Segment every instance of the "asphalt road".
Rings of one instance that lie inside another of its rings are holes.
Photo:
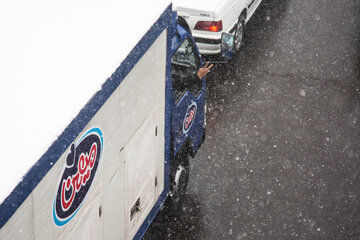
[[[246,27],[245,46],[232,62],[217,66],[208,78],[208,94],[207,137],[197,155],[191,162],[191,170],[188,190],[180,209],[174,212],[166,206],[158,215],[143,239],[193,239],[360,239],[360,41],[360,0],[264,0]]]

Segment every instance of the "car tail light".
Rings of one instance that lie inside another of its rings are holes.
[[[222,22],[221,20],[219,21],[198,21],[196,24],[194,29],[197,30],[209,31],[216,32],[222,31]]]

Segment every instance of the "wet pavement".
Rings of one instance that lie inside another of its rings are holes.
[[[244,47],[232,62],[217,66],[208,78],[208,93],[207,138],[191,163],[190,178],[186,195],[178,210],[171,209],[166,205],[153,222],[144,239],[319,239],[360,239],[360,0],[264,0],[246,27]]]

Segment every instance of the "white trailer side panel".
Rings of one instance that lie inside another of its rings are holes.
[[[31,194],[23,203],[21,207],[16,211],[12,217],[5,226],[1,228],[0,235],[0,240],[15,239],[13,240],[20,239],[25,239],[30,240],[34,239],[34,235],[33,228],[34,230],[33,221],[33,212],[32,199]]]
[[[132,239],[150,211],[156,200],[155,196],[158,174],[155,168],[156,158],[156,142],[158,137],[157,134],[157,121],[156,116],[158,112],[156,107],[149,117],[142,125],[123,150],[121,159],[124,159],[126,171],[126,206],[125,210],[126,214],[125,218],[127,222],[127,233],[128,239]]]
[[[59,1],[38,0],[34,1],[20,0],[13,1],[0,1],[0,104],[2,115],[0,119],[0,125],[3,126],[2,135],[7,137],[0,138],[0,149],[2,153],[0,173],[0,204],[2,204],[31,168],[38,161],[95,93],[100,90],[102,85],[125,59],[170,4],[169,0],[154,1],[138,0],[125,1],[113,0],[63,0]],[[0,229],[4,223],[0,218]]]
[[[70,145],[68,148],[11,218],[0,231],[0,239],[35,239],[39,240],[58,239],[89,239],[131,239],[141,224],[136,224],[131,233],[127,233],[129,211],[128,206],[133,205],[127,199],[127,190],[131,191],[132,185],[127,185],[126,175],[132,176],[132,168],[128,168],[129,172],[126,171],[125,164],[122,158],[122,150],[136,146],[138,140],[142,141],[141,134],[154,135],[150,143],[144,144],[154,148],[150,157],[153,164],[154,173],[148,172],[149,176],[157,178],[157,183],[150,195],[152,199],[149,203],[149,210],[164,189],[165,133],[165,93],[166,71],[166,48],[167,44],[166,30],[164,30],[121,83],[84,129],[74,141],[76,143],[90,128],[97,126],[103,134],[103,143],[102,156],[93,182],[86,197],[78,211],[68,223],[60,227],[55,224],[53,217],[53,208],[57,191],[65,164],[67,155],[70,151]],[[138,156],[136,151],[132,151],[132,156],[127,161],[140,158],[148,157],[143,150]],[[24,225],[22,232],[18,232],[18,225]],[[155,136],[155,129],[147,130],[148,126],[156,128],[157,136]],[[141,216],[139,223],[145,218]]]

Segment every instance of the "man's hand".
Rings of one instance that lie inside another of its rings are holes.
[[[210,69],[214,66],[213,65],[212,63],[209,67],[209,64],[211,63],[207,62],[204,67],[199,69],[197,73],[197,76],[201,79],[205,77]]]

